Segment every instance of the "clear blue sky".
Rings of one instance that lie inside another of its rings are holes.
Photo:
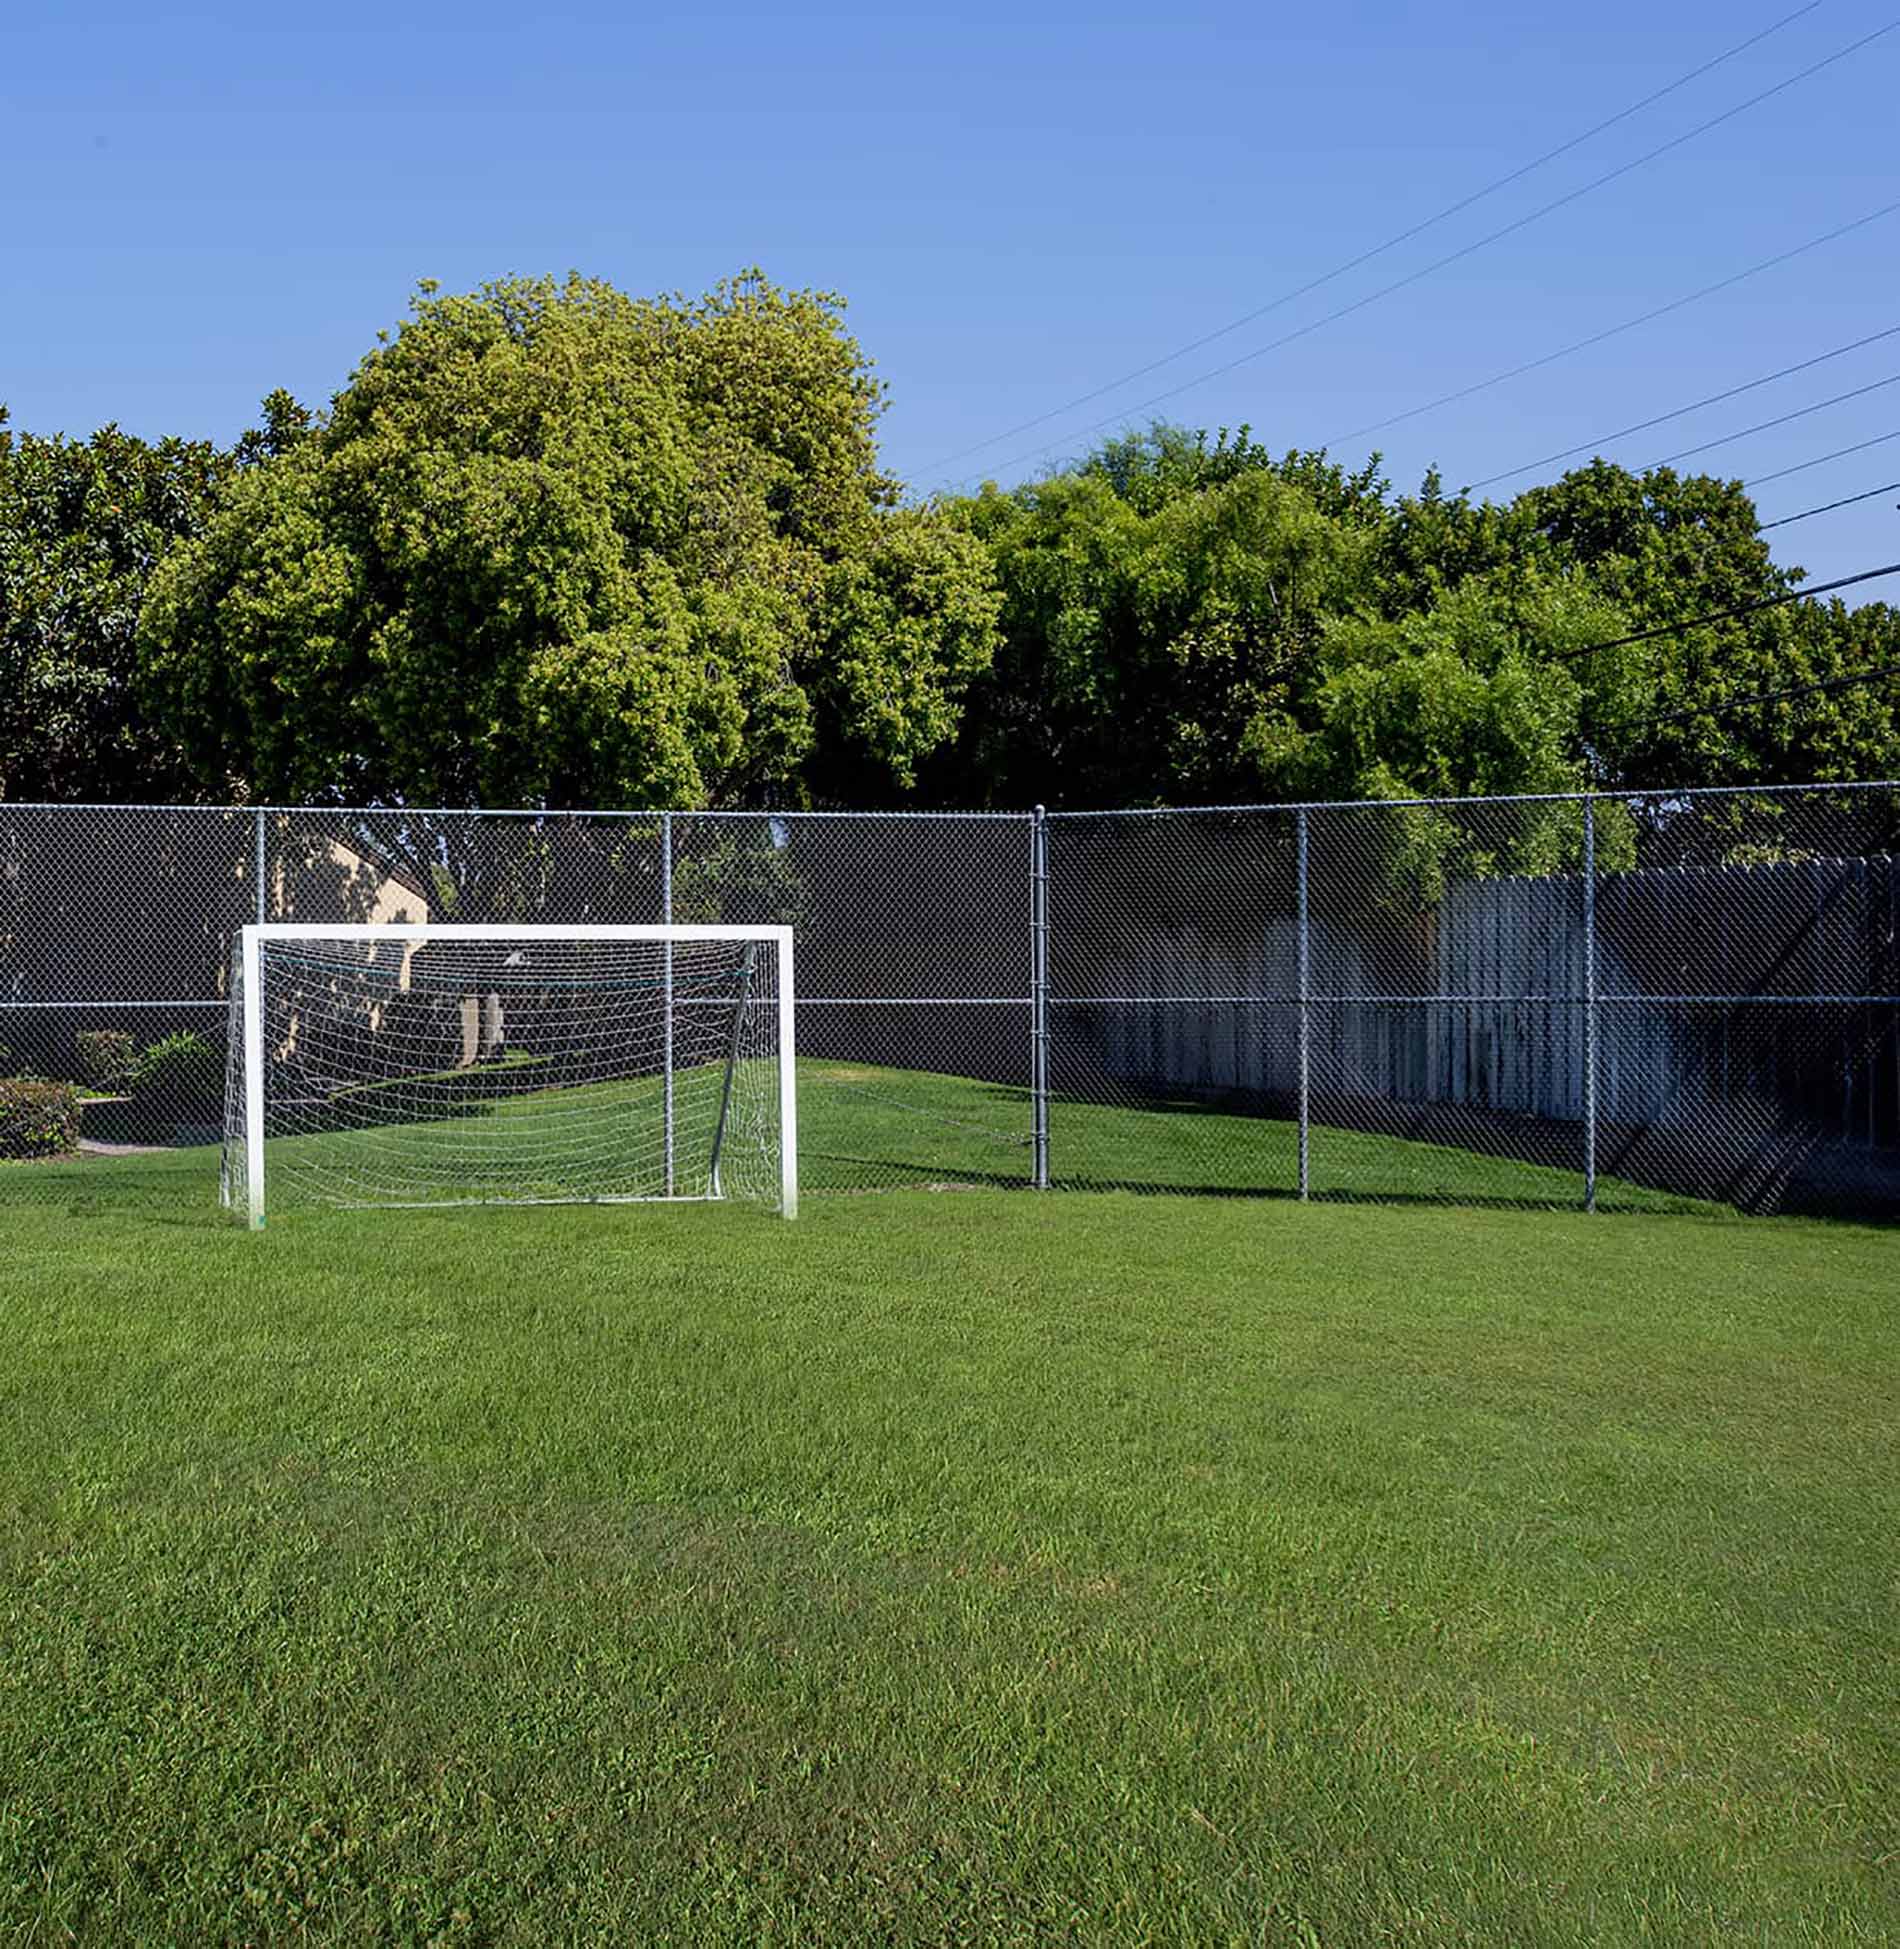
[[[850,322],[890,386],[886,461],[916,488],[982,471],[1013,480],[1086,443],[1083,429],[1433,261],[1886,25],[1893,0],[1829,0],[1685,89],[1376,262],[1093,405],[934,471],[931,464],[1229,323],[1621,109],[1799,5],[1798,0],[1544,8],[1482,0],[1452,8],[1369,0],[1296,8],[1241,4],[803,8],[347,4],[297,10],[14,4],[8,11],[0,176],[10,187],[0,262],[0,392],[19,428],[81,434],[112,418],[134,431],[233,437],[273,385],[323,402],[426,275],[457,289],[503,273],[582,269],[633,290],[698,289],[744,265],[848,296]],[[1900,213],[1667,319],[1373,437],[1343,434],[1660,305],[1900,197],[1900,32],[1415,286],[1166,402],[1168,417],[1358,456],[1376,438],[1402,486],[1435,460],[1455,487],[1900,323]],[[1900,336],[1608,448],[1635,466],[1900,371]],[[1900,428],[1900,384],[1685,462],[1749,479]],[[1779,531],[1780,554],[1824,578],[1900,557],[1899,493]],[[1899,440],[1761,488],[1764,520],[1900,477]]]

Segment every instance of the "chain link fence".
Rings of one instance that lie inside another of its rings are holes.
[[[108,1196],[119,1183],[213,1197],[231,946],[246,920],[787,923],[799,931],[802,1177],[813,1194],[911,1185],[1083,1188],[1368,1200],[1900,1214],[1900,783],[1666,794],[1064,814],[586,813],[0,805],[0,1072],[72,1081],[84,1092],[79,1163],[0,1162],[0,1198]]]

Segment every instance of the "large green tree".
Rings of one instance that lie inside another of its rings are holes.
[[[1284,715],[1312,682],[1329,618],[1354,610],[1367,583],[1374,532],[1338,470],[1235,460],[1230,446],[1201,450],[1164,431],[1154,441],[1113,445],[1091,466],[1004,494],[990,488],[950,510],[991,552],[1004,593],[1003,644],[991,674],[977,685],[958,750],[930,774],[933,790],[994,803],[1106,804],[1228,799],[1257,795],[1263,781],[1250,748],[1260,722]]]
[[[167,439],[151,444],[110,425],[84,441],[11,434],[0,408],[0,799],[116,800],[190,793],[192,782],[177,741],[142,713],[136,693],[136,631],[147,582],[166,551],[203,530],[216,487],[233,463],[207,442]]]
[[[257,797],[452,804],[715,805],[795,801],[816,793],[901,790],[956,727],[965,688],[991,659],[997,603],[987,556],[974,538],[926,512],[902,509],[874,448],[882,391],[828,296],[781,290],[751,273],[696,301],[631,298],[596,280],[505,281],[459,297],[422,288],[406,321],[365,357],[325,418],[237,474],[206,532],[167,560],[147,599],[142,636],[152,703],[204,781]]]
[[[1892,616],[1883,609],[1779,603],[1801,579],[1774,564],[1740,485],[1661,469],[1639,476],[1600,460],[1498,506],[1447,495],[1434,475],[1415,496],[1389,497],[1374,463],[1354,474],[1314,452],[1275,456],[1246,436],[1213,440],[1164,427],[1105,447],[1075,468],[1004,494],[992,488],[947,510],[992,551],[1004,593],[1003,646],[972,694],[954,759],[934,765],[927,781],[939,798],[1101,804],[1230,799],[1525,792],[1889,776],[1900,770],[1899,687],[1845,681],[1900,657]],[[1678,631],[1673,624],[1728,609],[1748,613]]]
[[[1622,695],[1613,685],[1628,678],[1625,662],[1590,674],[1562,660],[1565,652],[1616,634],[1620,614],[1579,576],[1531,574],[1467,579],[1420,610],[1392,621],[1369,614],[1330,620],[1311,681],[1285,710],[1255,719],[1246,744],[1263,789],[1271,797],[1318,799],[1482,795],[1573,790],[1590,782],[1580,737],[1580,722],[1599,681],[1606,697]]]
[[[1900,653],[1888,611],[1776,600],[1797,590],[1805,576],[1773,562],[1752,501],[1739,483],[1660,468],[1638,475],[1600,460],[1519,496],[1505,517],[1517,559],[1556,559],[1620,609],[1630,633],[1663,632],[1582,671],[1589,694],[1580,726],[1601,783],[1624,786],[1724,785],[1893,776],[1900,767],[1900,728],[1892,688],[1841,683]],[[1676,630],[1686,618],[1723,618]]]

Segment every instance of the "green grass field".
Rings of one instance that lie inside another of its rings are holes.
[[[738,1206],[302,1214],[253,1237],[209,1208],[201,1156],[41,1167],[0,1228],[0,1936],[9,1941],[648,1942],[1864,1943],[1900,1937],[1900,1233],[1807,1222],[990,1191],[813,1197],[796,1226]],[[853,1071],[808,1090],[811,1169],[900,1163],[920,1102],[871,1111],[892,1078]],[[1134,1111],[1102,1113],[1094,1153],[1153,1159]],[[1454,1168],[1399,1148],[1365,1162],[1404,1179]],[[1474,1159],[1474,1195],[1509,1200],[1515,1167]],[[972,1181],[1010,1124],[970,1129]]]
[[[1031,1102],[1022,1088],[925,1073],[825,1062],[800,1064],[801,1178],[816,1191],[905,1183],[1021,1184],[1030,1176]],[[1117,1105],[1056,1099],[1051,1108],[1052,1170],[1066,1186],[1175,1193],[1292,1195],[1298,1185],[1297,1127],[1290,1122],[1216,1111],[1186,1102]],[[1490,1156],[1451,1146],[1368,1134],[1318,1124],[1311,1137],[1311,1193],[1323,1198],[1577,1207],[1583,1195],[1581,1170]],[[1599,1184],[1600,1204],[1621,1209],[1713,1213],[1713,1206],[1604,1175]]]
[[[810,1192],[878,1190],[899,1186],[1020,1187],[1032,1174],[1030,1100],[1022,1087],[860,1064],[809,1060],[799,1064],[801,1183]],[[603,1120],[621,1118],[651,1156],[660,1118],[659,1084],[653,1078],[475,1101],[480,1072],[457,1072],[472,1092],[455,1117],[285,1139],[272,1150],[286,1165],[281,1188],[292,1198],[315,1186],[379,1177],[387,1184],[427,1178],[445,1154],[472,1192],[480,1192],[482,1138],[500,1120],[535,1116],[551,1095],[590,1114],[561,1117],[534,1138],[534,1181],[513,1165],[488,1189],[558,1196],[565,1162],[576,1185],[598,1176]],[[1114,1105],[1059,1100],[1052,1106],[1052,1160],[1058,1182],[1073,1188],[1290,1196],[1298,1185],[1297,1132],[1292,1122],[1214,1111],[1188,1102]],[[1562,1167],[1317,1124],[1311,1137],[1311,1191],[1316,1198],[1578,1207],[1584,1186],[1575,1158]],[[27,1189],[37,1195],[110,1197],[119,1182],[88,1164],[34,1167]],[[1603,1174],[1598,1202],[1608,1209],[1714,1213],[1717,1208]],[[717,1095],[718,1073],[691,1072],[682,1088],[704,1106]],[[334,1100],[360,1115],[375,1091],[357,1087]],[[189,1164],[209,1181],[216,1165],[202,1150]],[[1579,1140],[1551,1130],[1550,1152]],[[381,1160],[374,1172],[359,1169],[370,1151]],[[519,1084],[520,1060],[499,1067]],[[708,1133],[713,1118],[707,1106],[696,1127]]]

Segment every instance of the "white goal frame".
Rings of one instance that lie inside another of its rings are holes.
[[[773,945],[777,958],[777,1050],[781,1172],[779,1212],[786,1220],[796,1218],[798,1204],[794,944],[793,929],[776,925],[591,924],[323,923],[268,922],[245,924],[241,933],[248,1224],[252,1230],[264,1227],[265,1146],[263,1032],[263,945],[270,941],[422,942],[432,940],[698,943],[727,941]],[[667,1066],[664,1081],[668,1187],[671,1195],[673,1098],[671,1006],[666,1021]],[[662,1202],[654,1199],[613,1198],[579,1202]],[[667,993],[671,994],[671,960],[668,956]]]

